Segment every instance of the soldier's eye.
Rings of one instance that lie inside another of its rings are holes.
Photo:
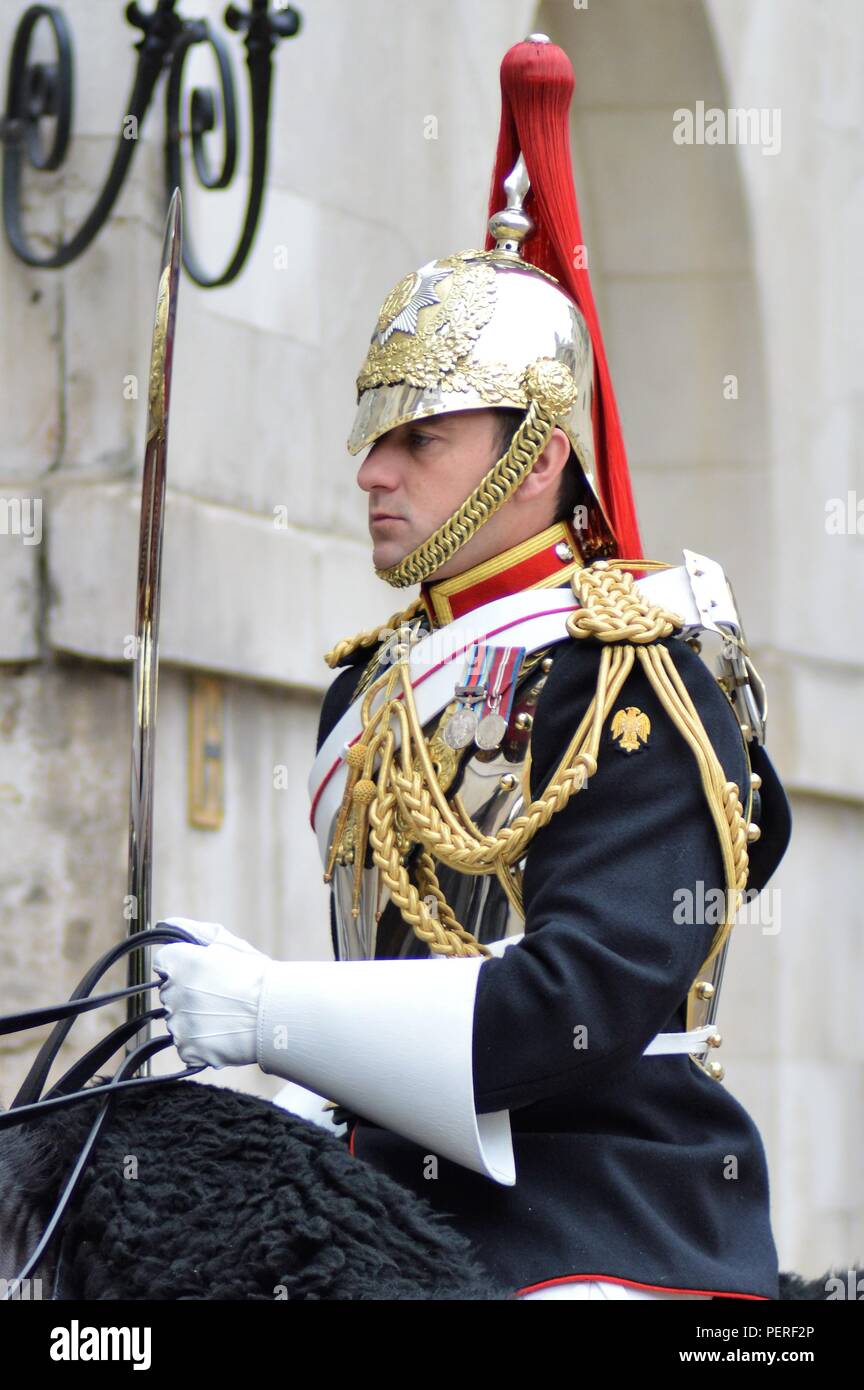
[[[426,444],[434,442],[434,437],[418,430],[412,430],[409,436],[409,440],[412,447],[422,447]]]

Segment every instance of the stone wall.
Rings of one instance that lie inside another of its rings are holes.
[[[373,578],[364,504],[345,445],[353,410],[353,382],[381,299],[409,267],[480,241],[498,117],[498,61],[509,44],[538,28],[568,49],[578,74],[573,123],[575,167],[591,268],[630,456],[647,554],[676,562],[684,545],[720,559],[730,575],[771,696],[769,748],[793,799],[794,843],[774,883],[783,926],[737,928],[720,1011],[728,1085],[756,1117],[768,1149],[781,1265],[811,1273],[860,1257],[863,1213],[855,1157],[864,1108],[852,1027],[860,961],[863,757],[856,716],[861,703],[862,537],[827,534],[825,502],[864,487],[860,461],[862,292],[862,14],[854,0],[589,0],[588,4],[471,0],[405,6],[394,0],[319,0],[304,9],[304,32],[277,50],[267,200],[252,258],[236,284],[214,292],[181,282],[170,434],[163,587],[153,893],[154,912],[218,921],[284,958],[329,955],[326,897],[307,814],[306,782],[321,694],[331,676],[320,655],[338,637],[390,615],[401,597]],[[0,1010],[61,996],[119,932],[126,884],[131,696],[125,651],[133,621],[144,411],[145,381],[163,217],[161,99],[141,132],[132,173],[107,225],[89,252],[62,273],[28,270],[0,245],[0,497],[42,500],[42,544],[0,534]],[[27,179],[27,225],[40,237],[75,228],[99,191],[126,105],[135,38],[117,6],[65,0],[79,61],[73,152],[62,172]],[[188,823],[187,726],[192,676],[200,670],[223,678],[225,819],[216,831]],[[775,156],[747,146],[675,145],[672,113],[697,106],[780,108],[783,144]],[[219,194],[186,189],[186,230],[210,269],[225,261],[243,217],[248,157],[235,187]],[[8,1101],[34,1049],[30,1039],[0,1046],[0,1099]],[[252,1068],[208,1077],[270,1094],[278,1083]],[[22,4],[0,10],[0,53],[7,54]],[[213,81],[211,57],[192,54],[186,83]],[[103,1028],[90,1018],[73,1035],[76,1056]],[[240,46],[232,39],[241,110],[246,98]],[[224,35],[221,2],[197,6]],[[289,790],[275,786],[278,767],[290,769]]]

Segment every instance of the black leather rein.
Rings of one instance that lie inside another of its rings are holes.
[[[118,1026],[69,1069],[43,1098],[42,1092],[52,1066],[78,1015],[112,1002],[159,987],[160,979],[99,995],[90,994],[98,982],[113,965],[132,950],[143,946],[181,942],[197,944],[196,938],[182,928],[163,925],[136,933],[110,949],[88,970],[66,1003],[0,1016],[0,1036],[55,1022],[55,1026],[42,1046],[8,1111],[0,1111],[0,1131],[51,1110],[100,1097],[103,1102],[37,1247],[0,1299],[11,1298],[16,1288],[43,1259],[96,1144],[113,1099],[118,1092],[180,1080],[205,1070],[204,1065],[188,1066],[181,1071],[156,1076],[130,1077],[146,1059],[174,1043],[170,1035],[149,1040],[126,1055],[109,1081],[97,1086],[87,1086],[103,1064],[150,1019],[165,1018],[165,1008],[154,1008]]]

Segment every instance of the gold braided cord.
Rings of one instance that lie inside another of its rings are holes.
[[[369,647],[380,641],[383,629],[395,630],[415,617],[423,606],[422,600],[419,596],[404,609],[394,614],[383,624],[359,631],[353,637],[341,639],[334,647],[325,654],[324,659],[329,667],[334,668],[343,660],[361,648]]]
[[[454,555],[476,532],[512,495],[530,471],[551,436],[555,423],[554,418],[544,413],[537,403],[532,403],[505,453],[493,466],[458,509],[428,538],[396,564],[384,569],[376,569],[377,576],[395,587],[405,587],[425,580]]]
[[[737,784],[728,780],[688,691],[666,647],[656,641],[656,637],[669,635],[665,626],[682,627],[682,618],[647,604],[635,595],[633,576],[602,561],[580,575],[579,595],[584,605],[567,620],[568,629],[574,638],[589,636],[611,643],[623,639],[640,644],[634,649],[657,696],[694,754],[708,805],[718,833],[726,883],[726,913],[699,973],[703,973],[722,947],[732,927],[748,877],[747,829]]]
[[[686,711],[686,716],[680,723],[673,712],[674,696],[666,707],[696,756],[710,809],[717,829],[724,865],[727,911],[699,971],[703,973],[722,947],[732,927],[748,877],[747,826],[737,784],[728,780],[708,738],[691,698],[669,653],[665,648],[660,647],[640,654],[654,664],[661,661],[666,676]],[[708,792],[708,779],[712,788]]]
[[[491,953],[456,921],[451,912],[439,917],[440,909],[433,913],[410,878],[396,847],[394,819],[396,801],[395,794],[388,787],[394,744],[394,733],[389,729],[381,751],[381,765],[379,773],[378,796],[370,808],[370,841],[374,861],[379,865],[385,883],[404,920],[410,924],[420,940],[424,941],[433,953],[454,957],[481,955],[487,956]]]
[[[576,383],[568,368],[554,359],[538,359],[525,371],[525,388],[529,403],[525,416],[515,433],[509,447],[455,512],[434,533],[396,564],[384,569],[376,569],[376,575],[395,587],[404,587],[424,581],[453,556],[509,499],[530,472],[548,442],[558,421],[571,407],[576,391]]]
[[[404,821],[412,827],[412,834],[433,851],[435,859],[456,871],[473,876],[496,872],[521,860],[535,833],[566,805],[571,795],[581,789],[596,767],[602,725],[634,658],[603,651],[597,692],[547,791],[517,817],[490,836],[465,827],[429,781],[422,750],[418,748],[420,767],[413,765],[413,753],[401,758],[402,766],[393,768],[390,780]],[[610,661],[617,667],[607,689],[605,674]],[[410,708],[399,712],[408,725],[411,720]],[[404,732],[400,755],[407,742]]]
[[[504,863],[495,862],[495,872],[511,905],[524,920],[524,909],[522,889],[522,875],[519,868],[512,870]],[[464,805],[460,794],[456,793],[452,799],[452,803],[460,817],[464,826],[470,831],[475,829],[474,824]]]
[[[433,896],[436,901],[436,913],[449,932],[454,934],[467,945],[471,946],[474,942],[473,936],[459,924],[441,889],[435,869],[435,861],[430,853],[424,849],[418,857],[417,866],[417,886],[424,897]]]
[[[396,844],[395,815],[397,804],[408,819],[411,834],[433,858],[469,873],[500,873],[522,855],[533,834],[585,784],[586,776],[596,769],[596,752],[603,723],[632,662],[617,656],[616,664],[622,667],[617,679],[610,683],[595,713],[595,699],[582,725],[585,748],[575,754],[572,767],[562,765],[543,797],[532,803],[527,813],[489,837],[465,828],[448,806],[440,807],[434,787],[418,788],[413,756],[415,750],[423,763],[423,747],[414,744],[410,723],[416,718],[406,665],[399,668],[406,700],[392,702],[391,712],[403,724],[398,764],[393,760],[395,737],[391,729],[384,738],[377,784],[379,794],[369,807],[369,841],[374,861],[404,919],[432,952],[449,956],[491,954],[448,911],[432,913],[415,886],[411,883]],[[437,898],[427,871],[421,885]],[[613,658],[611,652],[603,651],[602,664],[605,668]]]
[[[373,860],[405,921],[432,952],[449,956],[491,954],[456,919],[439,886],[435,865],[441,863],[463,874],[496,874],[512,902],[522,911],[521,877],[515,868],[536,833],[583,788],[596,770],[603,727],[637,658],[659,700],[693,753],[720,845],[727,888],[727,911],[701,972],[719,951],[732,925],[748,875],[746,828],[737,784],[728,781],[692,700],[663,641],[682,625],[680,616],[648,603],[635,587],[632,576],[603,560],[574,574],[571,582],[581,605],[566,621],[571,637],[603,642],[594,695],[545,791],[493,835],[481,833],[457,796],[447,802],[430,757],[413,697],[407,660],[399,662],[369,687],[361,710],[364,772],[368,780],[373,757],[380,757],[373,796],[364,805]],[[412,884],[397,843],[396,811],[412,842],[418,843],[417,884]],[[399,722],[400,744],[396,755],[393,720]],[[373,714],[371,706],[379,692],[384,698]]]

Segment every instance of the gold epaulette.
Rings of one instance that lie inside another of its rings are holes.
[[[419,596],[406,608],[394,614],[384,623],[360,631],[350,638],[341,639],[323,657],[329,667],[334,668],[360,648],[370,647],[383,639],[385,629],[394,630],[417,615],[422,607],[422,601]]]

